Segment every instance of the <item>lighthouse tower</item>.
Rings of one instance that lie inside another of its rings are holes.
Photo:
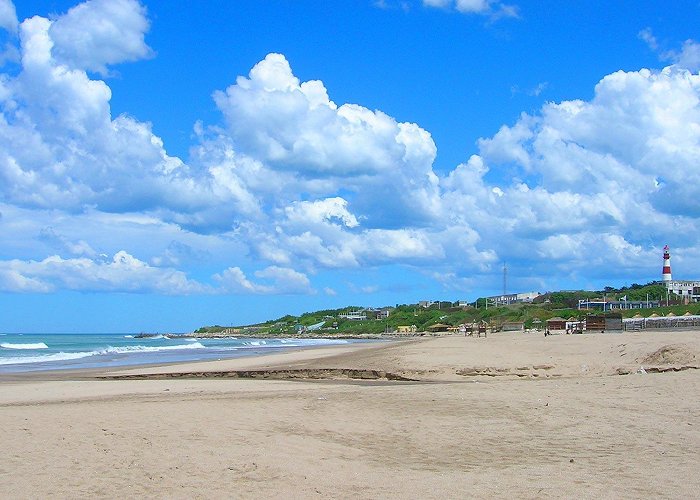
[[[663,262],[662,279],[663,283],[667,284],[672,281],[671,267],[670,262],[670,250],[667,244],[664,249],[663,258]]]

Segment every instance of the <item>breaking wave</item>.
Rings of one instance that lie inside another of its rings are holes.
[[[141,353],[149,353],[178,350],[205,349],[205,346],[198,342],[183,345],[165,346],[160,347],[136,345],[137,346],[109,347],[105,349],[92,351],[76,352],[62,352],[44,355],[0,358],[0,365],[43,363],[50,362],[74,360],[94,356],[98,356]],[[37,344],[24,344],[27,345],[39,345]],[[36,346],[31,349],[36,349]]]
[[[42,342],[37,343],[27,343],[23,344],[9,343],[0,343],[0,347],[6,349],[25,350],[44,349],[48,349],[48,346]]]

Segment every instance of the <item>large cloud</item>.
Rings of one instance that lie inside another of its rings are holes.
[[[17,259],[6,261],[0,260],[0,292],[31,293],[43,293],[52,292],[60,289],[85,292],[108,292],[153,293],[165,295],[221,294],[251,293],[256,294],[304,294],[315,293],[307,276],[290,268],[271,266],[254,273],[261,282],[255,282],[248,279],[239,267],[230,268],[211,277],[218,286],[209,285],[191,279],[183,272],[171,267],[149,265],[124,251],[119,251],[111,258],[101,256],[93,258],[83,257],[65,259],[55,254],[40,261],[24,261]]]
[[[40,209],[59,209],[79,214],[89,208],[105,212],[151,212],[162,218],[201,231],[231,227],[236,213],[253,216],[258,204],[241,179],[256,165],[255,161],[232,156],[220,148],[215,157],[227,159],[209,167],[198,164],[193,168],[167,153],[163,141],[152,133],[151,126],[126,115],[111,118],[111,90],[104,81],[91,79],[85,70],[98,64],[114,63],[144,56],[143,35],[147,25],[141,5],[132,1],[107,2],[93,1],[81,5],[53,21],[39,17],[24,20],[20,26],[21,70],[17,76],[3,75],[0,81],[0,192],[3,200],[18,206]],[[82,46],[93,59],[85,62],[65,48]],[[95,34],[101,30],[120,33],[111,46]],[[82,16],[105,19],[104,23],[90,23],[87,31],[80,31]],[[87,40],[60,39],[61,30],[85,34]]]
[[[300,82],[293,74],[287,60],[281,54],[270,54],[254,67],[247,78],[241,77],[224,92],[216,92],[213,97],[227,121],[229,133],[237,150],[262,161],[277,173],[294,172],[296,185],[289,186],[320,196],[332,195],[342,189],[352,193],[352,203],[368,225],[409,225],[432,219],[439,210],[437,179],[432,169],[436,148],[429,133],[414,124],[397,122],[386,114],[352,104],[337,105],[329,99],[327,91],[320,81]]]
[[[645,70],[634,72],[618,72],[607,76],[597,85],[594,99],[590,102],[576,101],[546,104],[538,116],[525,116],[512,127],[503,127],[494,137],[480,141],[481,153],[485,160],[495,165],[509,165],[517,170],[524,179],[534,179],[540,187],[551,193],[562,192],[576,193],[584,197],[575,204],[579,206],[587,200],[595,201],[586,211],[590,214],[599,209],[606,210],[611,223],[624,227],[630,222],[643,222],[645,218],[635,214],[700,216],[697,187],[700,173],[696,159],[700,153],[700,76],[684,69],[670,67],[660,72]],[[604,203],[601,196],[609,196],[616,203]]]
[[[442,181],[443,197],[482,236],[483,244],[499,253],[500,260],[507,260],[535,275],[551,274],[579,279],[583,276],[611,277],[646,273],[658,257],[659,249],[666,241],[679,248],[677,254],[687,254],[688,238],[697,243],[700,212],[700,167],[696,160],[700,151],[700,76],[677,65],[660,71],[645,70],[614,73],[603,78],[596,87],[594,98],[588,102],[579,100],[545,104],[538,114],[524,114],[513,126],[503,126],[493,137],[479,140],[480,154],[454,170]]]
[[[170,268],[157,268],[139,260],[124,251],[120,251],[110,260],[98,260],[86,258],[77,258],[65,259],[56,255],[48,257],[40,261],[24,261],[18,260],[0,261],[0,290],[15,292],[49,292],[61,289],[82,291],[156,293],[171,295],[206,293],[210,291],[208,287],[188,279],[183,272]]]
[[[38,16],[22,23],[20,29],[22,72],[15,78],[5,78],[1,83],[0,96],[3,112],[0,118],[0,177],[3,181],[0,189],[5,199],[19,205],[39,207],[55,207],[76,211],[89,204],[104,210],[122,210],[125,205],[138,210],[156,206],[173,191],[191,192],[192,188],[182,174],[187,170],[180,160],[167,155],[160,140],[151,133],[150,126],[123,115],[111,120],[109,102],[112,92],[103,81],[91,80],[84,71],[59,64],[52,56],[53,40],[50,35],[51,22]]]

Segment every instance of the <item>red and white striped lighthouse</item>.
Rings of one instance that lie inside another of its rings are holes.
[[[663,260],[662,281],[665,283],[672,281],[671,267],[670,260],[670,250],[668,245],[665,245],[664,250],[663,256]]]

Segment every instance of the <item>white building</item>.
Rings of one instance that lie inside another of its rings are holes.
[[[367,315],[365,310],[360,310],[356,311],[351,311],[346,313],[342,313],[337,316],[340,318],[347,319],[353,321],[362,321],[367,320]]]
[[[501,295],[486,297],[490,304],[497,305],[506,305],[518,303],[529,303],[541,295],[539,292],[526,292],[522,293],[518,293]]]
[[[688,302],[696,302],[700,301],[700,281],[678,280],[671,280],[663,283],[669,292],[677,295]]]

